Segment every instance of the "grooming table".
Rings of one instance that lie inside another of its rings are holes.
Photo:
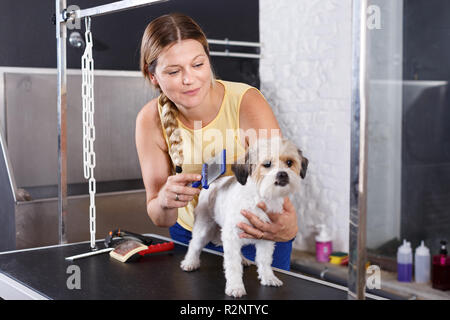
[[[187,245],[175,241],[175,250],[145,256],[136,262],[122,263],[110,257],[108,252],[72,261],[64,260],[68,256],[89,252],[90,244],[86,242],[12,251],[0,253],[0,297],[4,299],[82,299],[86,300],[107,299],[154,299],[177,300],[235,300],[224,293],[225,281],[223,270],[223,258],[221,253],[205,249],[202,253],[200,269],[193,272],[184,272],[179,266],[187,250]],[[285,284],[279,288],[262,286],[257,278],[256,265],[244,267],[244,279],[247,295],[240,299],[259,300],[282,300],[347,299],[347,288],[308,277],[296,273],[275,269],[276,274]],[[81,288],[68,289],[69,278],[74,274],[70,265],[79,266]],[[173,240],[158,235],[148,234],[157,243]],[[99,248],[103,248],[103,241],[98,241]]]

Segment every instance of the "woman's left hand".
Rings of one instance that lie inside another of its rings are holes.
[[[260,202],[257,206],[267,214],[271,222],[264,222],[254,214],[246,210],[241,210],[241,214],[245,216],[252,225],[241,222],[237,226],[245,232],[240,234],[240,238],[273,240],[271,241],[284,242],[289,241],[295,237],[298,231],[297,218],[295,209],[289,197],[285,197],[284,200],[282,212],[278,213],[268,212],[264,202]]]

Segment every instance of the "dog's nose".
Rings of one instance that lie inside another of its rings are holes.
[[[284,186],[289,182],[289,177],[288,175],[285,171],[281,171],[276,174],[276,180],[275,184],[277,185]]]
[[[287,173],[285,171],[281,171],[277,173],[276,178],[279,179],[287,179],[288,177]]]

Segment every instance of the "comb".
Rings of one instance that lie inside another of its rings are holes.
[[[210,184],[226,172],[226,149],[223,149],[220,153],[203,164],[202,169],[202,178],[200,181],[196,181],[192,183],[192,187],[196,188],[201,185],[204,189],[208,189]]]

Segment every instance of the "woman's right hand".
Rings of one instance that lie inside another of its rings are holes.
[[[158,201],[161,208],[166,209],[185,207],[189,201],[193,200],[194,196],[200,194],[200,189],[196,188],[190,187],[191,183],[197,181],[201,180],[201,175],[195,174],[179,173],[181,174],[172,175],[168,177],[166,182],[160,190],[158,194]]]

